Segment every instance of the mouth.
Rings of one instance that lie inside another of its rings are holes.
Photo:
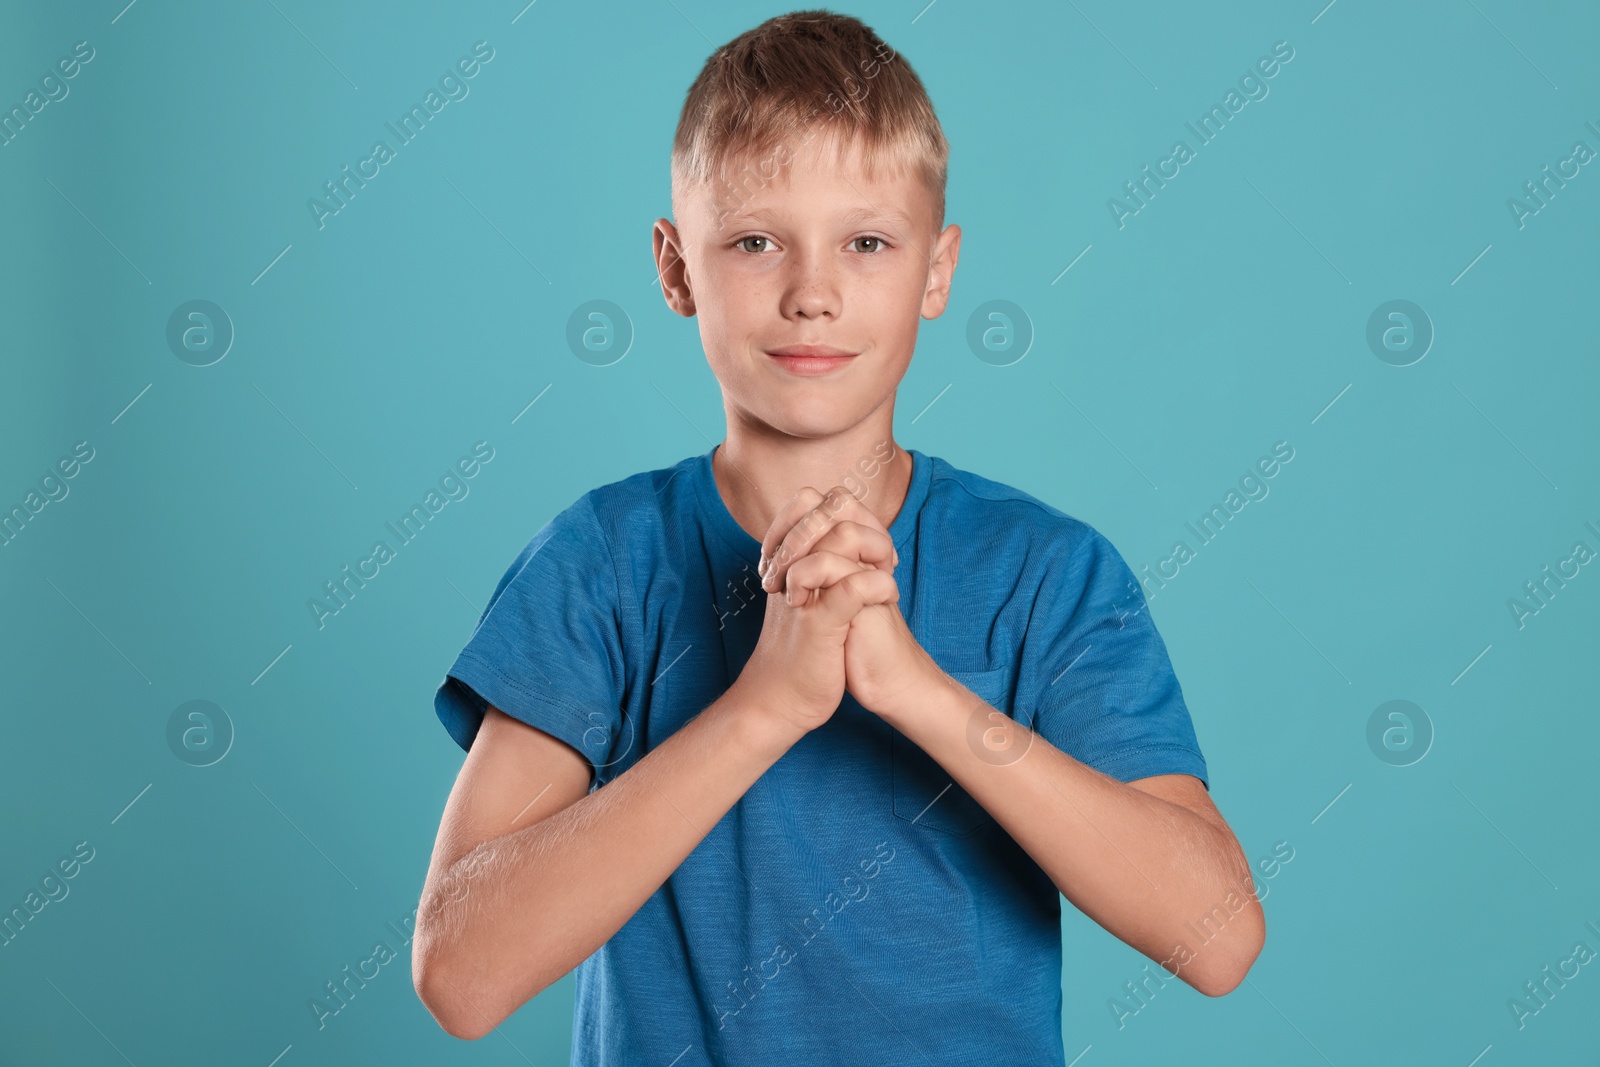
[[[782,368],[792,373],[807,376],[824,375],[847,365],[859,354],[824,345],[793,345],[765,351]]]

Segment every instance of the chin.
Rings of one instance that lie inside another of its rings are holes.
[[[803,403],[769,404],[757,409],[759,417],[771,427],[790,436],[806,439],[825,438],[844,432],[860,421],[860,414],[840,407],[823,399]]]

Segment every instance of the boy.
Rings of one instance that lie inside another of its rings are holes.
[[[1234,989],[1261,949],[1265,925],[1242,850],[1209,798],[1204,761],[1163,643],[1121,555],[1091,527],[1025,494],[893,442],[894,392],[911,358],[919,322],[945,310],[961,231],[942,222],[947,146],[920,79],[868,28],[854,18],[807,10],[772,19],[715,52],[688,93],[673,148],[673,221],[658,219],[653,240],[667,304],[698,321],[704,350],[724,393],[728,438],[705,454],[593,490],[547,523],[511,565],[436,697],[437,715],[468,754],[445,811],[419,908],[413,974],[421,999],[448,1033],[476,1039],[576,966],[573,1064],[1062,1064],[1060,896],[1209,996]],[[1197,951],[1190,923],[1209,931]]]

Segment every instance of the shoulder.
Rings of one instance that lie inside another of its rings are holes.
[[[628,560],[646,566],[666,548],[664,536],[684,524],[673,519],[677,509],[692,505],[692,496],[686,496],[690,458],[668,467],[639,473],[589,489],[551,516],[521,548],[501,579],[494,597],[514,583],[520,588],[545,590],[563,586],[583,587],[599,599],[603,593],[615,597],[621,590]]]
[[[523,553],[531,555],[552,539],[578,543],[593,551],[611,554],[660,538],[661,533],[681,524],[672,520],[683,508],[693,507],[692,466],[700,457],[688,457],[669,466],[635,473],[588,490],[552,517],[529,542]]]
[[[931,474],[925,512],[937,527],[952,536],[1013,557],[1019,554],[1030,561],[1055,566],[1074,561],[1088,563],[1117,553],[1107,538],[1090,523],[1013,486],[959,468],[943,459],[930,456]]]
[[[1052,647],[1057,635],[1087,625],[1115,625],[1118,631],[1137,620],[1149,621],[1140,584],[1115,546],[1089,522],[1013,486],[956,467],[941,459],[933,459],[928,497],[923,509],[921,537],[940,562],[934,597],[954,613],[982,604],[1003,603],[1002,616],[1010,609],[1008,638],[1024,648],[1041,645]]]

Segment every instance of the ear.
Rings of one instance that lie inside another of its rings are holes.
[[[681,237],[672,222],[664,217],[655,221],[653,232],[653,255],[658,267],[659,278],[664,298],[673,311],[684,317],[694,317],[695,305],[692,293],[687,262],[683,255]]]
[[[920,311],[922,317],[928,319],[936,318],[946,310],[954,272],[958,261],[961,232],[959,226],[950,223],[936,240],[929,263],[928,279]]]

